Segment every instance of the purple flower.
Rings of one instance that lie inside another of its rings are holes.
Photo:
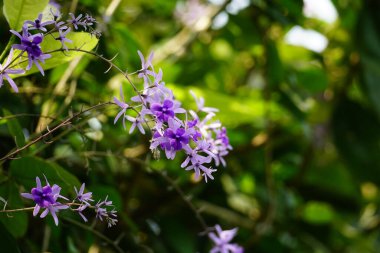
[[[189,143],[189,136],[184,128],[178,128],[175,130],[168,128],[164,133],[164,137],[167,137],[168,139],[166,149],[172,149],[175,151],[181,150],[183,146]]]
[[[202,161],[200,160],[195,160],[195,163],[193,163],[185,169],[186,171],[193,170],[194,170],[195,174],[195,178],[198,179],[200,176],[201,175],[204,177],[206,184],[209,177],[212,181],[214,178],[212,175],[212,173],[216,171],[216,169],[208,168],[205,166],[204,166]],[[203,172],[202,174],[200,173]]]
[[[107,196],[104,201],[98,201],[98,202],[95,206],[96,218],[100,220],[101,221],[103,221],[104,218],[107,222],[109,227],[116,225],[117,219],[116,209],[115,211],[114,209],[110,211],[107,210],[107,207],[113,207],[112,202],[113,201],[108,201],[108,196]]]
[[[80,20],[82,16],[82,14],[78,15],[80,16],[75,17],[74,14],[70,13],[69,14],[71,17],[71,19],[67,20],[68,22],[72,24],[76,31],[78,29],[78,25],[83,25],[83,24]]]
[[[157,118],[159,120],[163,122],[167,122],[169,118],[173,118],[175,114],[174,113],[173,106],[174,104],[172,100],[166,99],[163,103],[162,105],[157,103],[153,104],[150,108],[152,112]]]
[[[12,61],[13,55],[13,49],[11,49],[11,50],[7,59],[7,60],[4,65],[1,65],[0,63],[0,88],[3,84],[3,80],[6,79],[9,83],[14,91],[17,92],[18,92],[18,88],[14,81],[9,77],[9,74],[21,74],[25,73],[25,71],[21,69],[11,69],[9,68]]]
[[[27,24],[31,25],[31,27],[28,27],[28,30],[34,30],[36,29],[45,32],[47,32],[46,28],[43,26],[46,26],[54,23],[54,21],[48,21],[42,22],[42,17],[43,17],[42,13],[40,13],[35,21],[25,21],[24,25]]]
[[[153,57],[153,52],[150,53],[147,60],[146,61],[143,55],[139,50],[138,53],[138,54],[140,58],[141,62],[141,68],[138,73],[138,77],[140,78],[144,78],[144,82],[148,83],[147,82],[147,75],[153,75],[154,72],[148,70],[148,68],[152,68],[153,69],[152,61]]]
[[[140,114],[140,115],[135,118],[131,117],[132,116],[126,115],[125,117],[127,120],[132,122],[132,125],[129,131],[130,135],[133,132],[136,127],[137,127],[142,134],[145,134],[145,131],[142,125],[143,121],[144,123],[143,115]]]
[[[18,49],[24,51],[26,51],[28,55],[28,65],[26,69],[27,70],[28,70],[32,67],[33,63],[35,64],[40,71],[43,76],[44,72],[38,61],[44,62],[44,60],[51,57],[51,55],[47,54],[43,54],[40,45],[43,40],[43,36],[44,35],[40,34],[31,35],[28,31],[27,27],[25,26],[24,25],[22,29],[23,31],[21,36],[17,31],[11,30],[9,31],[21,39],[21,44],[16,44],[12,46],[13,48]]]
[[[123,121],[122,119],[124,130],[125,128],[125,115],[126,111],[129,107],[129,105],[124,102],[124,97],[123,93],[122,86],[120,86],[120,96],[122,101],[118,100],[115,96],[114,98],[114,102],[122,109],[117,115],[114,120],[114,124],[116,124],[116,123],[121,116],[123,115]]]
[[[87,27],[89,27],[93,25],[95,23],[96,23],[95,17],[94,19],[91,15],[86,14],[83,20],[82,24],[85,30],[87,30]]]
[[[84,221],[86,222],[88,221],[87,219],[82,213],[87,207],[91,205],[92,204],[88,203],[95,200],[91,199],[92,195],[92,192],[90,192],[84,193],[85,185],[85,183],[83,183],[78,191],[76,187],[74,187],[74,189],[76,193],[76,199],[81,202],[80,206],[76,209],[72,209],[76,211],[77,211]]]
[[[62,30],[64,29],[59,29],[58,32],[59,32],[59,36],[56,38],[55,39],[61,42],[62,46],[62,48],[66,50],[67,52],[68,50],[68,49],[65,43],[67,42],[68,43],[72,43],[72,40],[66,38],[66,36],[71,30],[71,28],[69,28],[65,31]]]
[[[237,232],[237,228],[232,229],[223,231],[219,225],[216,225],[215,228],[217,233],[216,235],[213,231],[208,234],[209,238],[213,241],[215,245],[214,246],[210,251],[209,253],[243,253],[244,249],[240,246],[239,245],[230,243],[230,242],[236,234]]]
[[[227,132],[225,127],[221,128],[218,132],[217,130],[217,139],[219,139],[225,147],[229,147],[230,146],[229,143],[229,139],[227,135]]]
[[[89,202],[95,200],[91,199],[92,195],[92,192],[90,192],[84,193],[85,185],[85,183],[83,183],[78,191],[76,187],[74,187],[74,189],[76,193],[76,199],[77,199],[81,202],[83,202],[88,205],[90,205]]]
[[[57,198],[62,198],[68,201],[68,199],[60,195],[61,187],[55,184],[51,187],[50,185],[46,178],[45,178],[47,186],[42,187],[39,177],[36,177],[36,187],[31,190],[31,193],[21,193],[21,196],[26,198],[31,199],[36,203],[35,208],[34,206],[33,216],[36,216],[39,212],[42,207],[46,209],[41,213],[40,217],[43,218],[50,212],[53,218],[56,225],[58,225],[58,218],[56,214],[59,210],[69,208],[69,206],[57,202]]]
[[[209,163],[211,162],[211,158],[210,156],[206,157],[203,156],[198,153],[199,152],[198,149],[191,149],[188,145],[184,147],[185,152],[186,150],[187,156],[185,160],[181,165],[182,168],[186,167],[189,163],[190,161],[192,165],[193,164],[200,163],[200,164]]]

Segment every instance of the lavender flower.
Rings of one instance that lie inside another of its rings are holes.
[[[71,30],[71,28],[67,28],[69,29],[66,29],[66,31],[63,31],[63,29],[59,29],[58,32],[59,32],[59,36],[56,38],[55,39],[61,42],[62,46],[62,48],[66,50],[67,52],[68,50],[68,49],[65,43],[67,42],[68,43],[72,43],[72,40],[66,38],[66,36]]]
[[[123,93],[122,86],[120,86],[120,96],[122,101],[118,100],[115,96],[114,98],[114,102],[122,109],[117,115],[114,120],[114,124],[116,124],[116,123],[121,116],[123,115],[123,121],[122,119],[124,130],[125,128],[125,115],[127,108],[128,110],[129,105],[124,102],[124,97]]]
[[[165,99],[162,105],[158,103],[151,105],[150,109],[155,116],[156,114],[157,119],[163,122],[167,122],[169,118],[173,118],[175,114],[173,109],[174,102],[168,99]]]
[[[131,134],[134,130],[137,127],[142,134],[145,134],[145,131],[142,125],[142,124],[144,121],[143,117],[145,117],[141,114],[135,118],[128,115],[125,116],[125,117],[128,121],[132,122],[131,129],[130,127],[129,133]]]
[[[22,29],[23,31],[21,36],[17,31],[11,30],[9,31],[21,39],[21,44],[16,44],[12,46],[13,48],[18,49],[24,51],[26,51],[28,55],[28,65],[26,69],[27,70],[28,70],[32,67],[33,63],[35,64],[40,71],[43,76],[44,72],[38,61],[40,61],[44,64],[44,60],[51,57],[52,56],[48,54],[44,54],[41,49],[40,45],[43,40],[43,36],[42,34],[38,34],[32,35],[28,32],[28,28],[24,25]]]
[[[76,199],[77,199],[81,202],[86,203],[84,204],[91,205],[88,203],[95,200],[91,199],[92,195],[92,192],[90,192],[84,193],[85,185],[85,183],[83,183],[78,191],[76,187],[74,187],[74,189],[76,193]]]
[[[148,70],[149,68],[153,68],[152,62],[151,62],[153,58],[153,52],[150,53],[147,60],[146,61],[143,55],[139,50],[138,53],[138,54],[140,58],[141,62],[141,68],[139,71],[138,77],[140,78],[144,78],[144,82],[147,82],[148,75],[152,75],[153,73],[153,72]]]
[[[107,196],[104,201],[98,201],[98,202],[95,206],[96,218],[100,220],[101,221],[103,221],[104,218],[107,222],[109,228],[110,227],[114,225],[116,225],[117,219],[116,209],[115,211],[114,209],[110,211],[107,210],[107,207],[113,207],[112,203],[113,202],[108,200],[108,196]]]
[[[13,58],[13,49],[11,49],[11,50],[7,59],[7,60],[4,65],[1,65],[0,63],[0,87],[3,86],[3,80],[6,79],[9,83],[14,91],[17,92],[18,92],[18,88],[14,81],[10,78],[9,74],[21,74],[25,73],[25,71],[21,69],[11,69],[9,68]]]
[[[42,17],[43,17],[42,13],[40,13],[35,21],[26,21],[23,25],[28,24],[32,26],[28,27],[28,30],[34,30],[36,29],[44,32],[48,32],[47,31],[45,27],[46,26],[54,23],[54,21],[48,21],[42,22]]]
[[[32,199],[36,204],[33,212],[33,216],[36,216],[39,212],[42,207],[46,209],[41,213],[40,217],[42,218],[46,217],[49,212],[52,216],[56,225],[58,225],[58,218],[56,213],[60,210],[69,208],[69,206],[57,202],[57,199],[60,198],[67,200],[68,199],[60,195],[61,187],[55,184],[51,186],[45,177],[46,182],[46,186],[42,187],[39,177],[36,177],[36,187],[31,190],[31,193],[22,193],[21,196],[25,198]]]
[[[76,196],[75,200],[77,200],[80,202],[80,206],[76,209],[75,209],[85,222],[87,222],[88,221],[86,217],[84,216],[82,212],[88,207],[92,205],[88,202],[91,202],[95,200],[91,199],[92,195],[92,192],[90,192],[84,193],[85,185],[85,183],[83,183],[78,191],[76,187],[74,187],[75,193],[76,191]]]
[[[119,118],[123,115],[125,119],[133,123],[128,133],[133,133],[135,127],[139,129],[142,134],[146,133],[141,123],[148,122],[153,134],[152,136],[150,148],[156,158],[162,149],[168,159],[174,159],[177,153],[183,150],[187,156],[181,165],[186,170],[193,170],[197,178],[203,176],[206,181],[214,178],[212,173],[216,171],[210,163],[214,160],[216,167],[220,164],[227,166],[224,158],[232,148],[229,143],[225,128],[223,128],[220,122],[212,120],[218,110],[215,108],[205,107],[205,102],[203,98],[198,98],[192,93],[197,105],[197,111],[187,111],[181,107],[181,103],[175,99],[172,91],[166,87],[162,79],[163,73],[160,68],[157,74],[152,66],[153,53],[151,53],[146,60],[139,50],[138,54],[141,60],[141,68],[138,72],[138,77],[143,79],[143,84],[144,88],[142,92],[131,98],[130,104],[114,98],[115,103],[122,109],[114,119],[115,124]],[[126,107],[134,103],[137,116],[133,117],[126,114]],[[206,114],[204,117],[200,117],[199,113]],[[139,112],[136,108],[141,108]],[[188,115],[193,118],[188,119]]]
[[[78,25],[83,25],[83,24],[80,20],[82,16],[82,14],[78,15],[80,16],[74,17],[76,16],[72,13],[69,13],[69,14],[71,18],[68,20],[66,21],[72,24],[76,31],[77,29],[78,31]]]
[[[243,253],[244,249],[240,246],[239,245],[230,243],[230,242],[236,234],[237,232],[237,228],[232,229],[223,231],[219,225],[216,225],[215,228],[217,233],[216,235],[213,231],[208,234],[209,238],[213,241],[215,245],[214,246],[210,251],[209,253]]]

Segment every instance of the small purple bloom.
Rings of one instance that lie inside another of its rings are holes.
[[[153,69],[152,61],[153,57],[153,52],[150,53],[147,60],[146,61],[143,55],[139,50],[138,53],[138,54],[140,58],[141,62],[141,68],[138,73],[138,77],[140,78],[144,78],[144,82],[147,83],[147,76],[148,74],[153,76],[154,72],[148,70],[148,68],[152,68]]]
[[[229,147],[229,139],[227,135],[227,132],[225,127],[222,128],[222,129],[217,132],[217,139],[221,140],[221,142],[222,142],[224,146]]]
[[[81,202],[83,202],[88,205],[90,205],[89,202],[95,200],[91,199],[92,195],[92,192],[90,192],[84,193],[85,185],[85,183],[83,183],[78,191],[76,187],[74,187],[74,189],[76,193],[76,199],[77,199]]]
[[[167,122],[169,118],[173,118],[175,114],[174,115],[173,106],[174,104],[172,100],[166,99],[163,103],[162,105],[157,103],[153,104],[150,108],[152,112],[157,118],[159,120],[163,122]]]
[[[58,32],[59,32],[59,36],[56,38],[55,39],[61,42],[62,46],[62,48],[66,50],[67,52],[68,50],[68,49],[65,43],[72,43],[72,40],[66,38],[66,36],[71,30],[71,28],[67,28],[69,29],[66,29],[66,31],[63,31],[63,29],[59,29]]]
[[[0,63],[0,86],[1,88],[3,84],[3,80],[6,79],[9,83],[14,91],[17,92],[18,92],[18,88],[14,81],[10,78],[9,74],[21,74],[25,73],[25,71],[21,69],[11,69],[9,68],[12,61],[13,55],[13,48],[12,48],[7,59],[7,60],[4,65],[1,65]]]
[[[51,187],[46,178],[45,178],[47,186],[42,187],[39,177],[36,177],[36,187],[31,190],[31,193],[21,193],[21,196],[33,200],[36,204],[33,212],[33,216],[36,216],[39,212],[42,207],[46,209],[41,213],[40,217],[43,218],[50,212],[53,218],[56,225],[58,225],[58,218],[56,214],[59,210],[69,208],[69,206],[57,202],[57,198],[62,198],[68,201],[68,199],[60,195],[61,187],[55,184]]]
[[[124,97],[123,93],[122,86],[120,86],[120,97],[122,101],[121,101],[115,97],[114,98],[114,102],[122,109],[117,115],[114,120],[114,124],[116,124],[116,123],[121,116],[123,115],[123,121],[122,119],[124,129],[126,128],[125,125],[125,115],[126,111],[129,107],[129,105],[124,102]]]
[[[16,44],[12,46],[13,48],[18,49],[24,51],[26,51],[28,55],[28,65],[26,69],[27,70],[28,70],[32,67],[33,63],[35,64],[40,71],[43,76],[44,72],[38,61],[40,61],[44,64],[44,60],[51,57],[52,56],[48,54],[44,54],[41,49],[40,45],[43,40],[43,36],[44,35],[40,34],[31,35],[28,31],[27,27],[25,26],[24,25],[22,29],[23,31],[21,36],[17,31],[11,30],[9,31],[21,39],[21,44]]]
[[[173,149],[174,151],[178,151],[182,149],[183,145],[185,145],[189,143],[189,136],[184,128],[178,128],[174,130],[175,129],[168,128],[164,133],[164,137],[167,137],[168,141],[165,146],[166,149]]]
[[[223,231],[219,225],[216,225],[215,228],[217,233],[216,235],[213,231],[208,234],[209,238],[213,241],[215,245],[214,246],[210,251],[209,253],[243,253],[244,249],[240,246],[236,244],[230,243],[230,242],[235,236],[237,232],[237,228],[232,229]]]
[[[101,221],[103,221],[104,218],[107,222],[109,227],[116,225],[117,219],[116,209],[115,211],[114,209],[110,211],[107,210],[107,207],[113,207],[112,202],[113,201],[108,201],[108,195],[104,201],[98,201],[98,202],[95,206],[96,218],[100,220]]]
[[[96,23],[95,17],[94,19],[91,15],[88,14],[87,13],[83,19],[82,25],[86,31],[87,29],[87,27],[91,27],[94,23]]]
[[[76,31],[77,29],[78,31],[78,25],[83,25],[83,24],[80,20],[82,16],[82,14],[78,15],[80,16],[75,17],[73,13],[69,13],[69,14],[71,18],[72,19],[67,20],[68,22],[72,24]]]
[[[42,13],[40,13],[35,21],[25,21],[24,25],[27,24],[31,25],[31,27],[28,27],[28,30],[34,30],[36,29],[44,32],[48,32],[47,31],[45,27],[46,26],[54,23],[54,21],[48,21],[42,22],[42,17],[43,17]]]
[[[84,216],[82,212],[89,206],[92,205],[88,202],[95,201],[91,198],[92,196],[92,192],[90,192],[84,193],[85,187],[85,183],[83,183],[78,191],[76,187],[74,187],[75,193],[76,191],[76,196],[75,200],[77,200],[81,202],[79,207],[76,209],[72,209],[76,211],[77,211],[84,221],[86,222],[88,221],[86,217]]]
[[[207,167],[203,165],[202,161],[194,161],[196,162],[192,164],[185,169],[185,170],[189,171],[190,170],[194,170],[195,174],[195,178],[198,179],[201,174],[204,177],[206,184],[209,177],[212,181],[214,178],[212,175],[212,173],[216,171],[216,169],[208,168]],[[200,173],[203,172],[202,174]]]
[[[143,115],[140,114],[140,115],[135,118],[131,117],[132,116],[126,115],[125,117],[128,121],[132,122],[132,125],[129,131],[130,135],[133,132],[136,127],[137,127],[142,134],[145,134],[145,131],[142,125],[143,121],[144,123]]]

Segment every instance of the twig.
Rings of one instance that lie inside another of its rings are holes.
[[[49,130],[48,130],[43,134],[42,134],[25,145],[21,147],[20,147],[4,156],[4,157],[0,158],[0,161],[4,161],[11,158],[12,157],[36,143],[44,139],[54,132],[65,126],[70,125],[73,120],[84,114],[88,112],[99,108],[108,105],[112,105],[115,103],[111,102],[104,102],[106,103],[102,103],[92,106],[85,110],[81,110],[80,112],[76,113],[69,117],[53,128]]]

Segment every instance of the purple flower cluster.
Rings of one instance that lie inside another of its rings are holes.
[[[217,166],[221,165],[226,166],[224,158],[232,148],[230,144],[226,133],[226,129],[222,127],[220,122],[212,120],[218,110],[214,108],[204,107],[204,98],[198,98],[192,93],[197,105],[197,110],[186,110],[181,107],[181,103],[175,99],[172,91],[166,87],[162,79],[163,74],[161,69],[156,73],[151,62],[153,58],[152,52],[146,60],[138,51],[142,64],[141,70],[138,71],[138,78],[142,79],[144,84],[144,88],[142,92],[132,98],[128,104],[124,101],[124,97],[120,89],[122,101],[114,97],[114,101],[121,109],[114,121],[115,124],[123,114],[123,124],[125,128],[125,120],[129,120],[132,124],[129,132],[132,133],[136,127],[143,134],[145,134],[144,125],[148,126],[152,131],[152,138],[150,148],[154,154],[159,154],[160,150],[164,151],[167,159],[174,159],[177,153],[181,151],[185,153],[186,157],[181,167],[195,172],[196,179],[202,175],[207,183],[207,179],[213,179],[212,173],[216,171],[211,165],[212,161]],[[127,109],[133,108],[136,113],[134,117],[127,115]],[[130,106],[135,103],[137,106]],[[136,108],[140,108],[139,112]]]
[[[45,209],[40,216],[42,218],[46,217],[49,212],[52,216],[56,225],[58,225],[58,220],[57,213],[63,209],[70,209],[78,213],[86,223],[89,220],[84,216],[83,211],[88,208],[95,210],[96,218],[102,221],[105,219],[109,227],[116,225],[117,219],[116,209],[112,208],[112,210],[108,210],[106,209],[113,206],[111,201],[108,200],[108,196],[104,201],[99,200],[95,206],[90,205],[93,201],[91,192],[84,192],[85,188],[85,183],[82,184],[79,190],[75,187],[76,197],[71,201],[67,198],[59,194],[62,188],[55,184],[51,186],[45,176],[46,185],[42,186],[40,179],[36,176],[36,187],[31,189],[31,193],[21,193],[22,197],[30,199],[34,201],[36,205],[34,206],[33,216],[37,215],[41,209]],[[67,201],[68,202],[62,203],[58,202],[58,197]]]
[[[10,30],[11,33],[20,39],[20,43],[12,45],[12,48],[9,54],[7,62],[2,67],[0,64],[0,88],[2,85],[3,80],[7,80],[15,92],[19,91],[14,81],[10,78],[8,74],[20,74],[25,72],[23,69],[14,69],[19,63],[18,59],[22,59],[25,53],[28,60],[28,64],[25,70],[30,70],[34,64],[39,70],[42,75],[44,75],[44,71],[41,64],[52,55],[42,52],[41,44],[46,36],[49,35],[53,36],[55,40],[60,41],[63,49],[68,50],[66,43],[72,43],[72,41],[67,38],[67,34],[71,32],[73,29],[78,30],[81,26],[85,31],[90,30],[91,34],[94,30],[91,28],[96,22],[94,18],[86,14],[84,17],[81,13],[77,18],[70,12],[70,18],[66,22],[60,21],[61,17],[61,13],[57,10],[51,15],[52,20],[43,21],[43,14],[39,14],[35,21],[28,20],[24,22],[21,33],[17,31]],[[13,57],[14,49],[18,50],[15,57]]]
[[[223,231],[220,226],[221,225],[216,225],[215,227],[216,233],[212,232],[208,233],[209,238],[213,241],[214,245],[212,249],[211,249],[209,253],[243,253],[244,249],[240,246],[234,243],[230,243],[230,242],[235,236],[237,232],[237,228],[236,228],[229,230],[225,230]]]
[[[21,196],[25,198],[32,199],[36,204],[33,212],[33,216],[36,216],[39,212],[42,207],[46,209],[41,213],[40,217],[42,218],[46,217],[49,212],[50,212],[53,218],[56,225],[58,225],[58,218],[56,213],[60,210],[69,208],[69,206],[56,201],[59,197],[63,199],[68,200],[67,198],[60,195],[61,187],[55,184],[51,186],[45,177],[46,182],[46,186],[42,187],[40,179],[36,176],[36,187],[31,190],[31,193],[22,193]]]

